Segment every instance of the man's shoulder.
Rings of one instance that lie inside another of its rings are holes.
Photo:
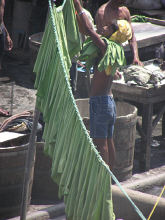
[[[98,8],[96,13],[100,13],[104,11],[107,5],[107,3],[106,3],[102,5]]]
[[[129,9],[125,6],[123,6],[119,8],[121,9],[121,10],[125,12],[129,12]]]
[[[5,5],[5,0],[0,0],[0,5],[3,6]]]
[[[97,9],[96,13],[95,18],[96,23],[99,23],[101,20],[103,23],[104,14],[107,3],[106,3],[102,5]]]
[[[125,6],[121,6],[123,7],[120,7],[121,13],[123,17],[123,19],[130,20],[130,13],[129,9]]]

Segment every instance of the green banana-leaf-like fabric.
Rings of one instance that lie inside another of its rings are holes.
[[[45,123],[43,138],[45,141],[45,153],[51,157],[52,161],[51,177],[59,186],[59,198],[64,198],[66,215],[68,220],[114,220],[111,186],[111,180],[108,167],[102,159],[95,147],[84,125],[76,105],[69,82],[69,72],[71,65],[71,59],[80,50],[81,46],[75,15],[75,11],[73,5],[73,0],[67,0],[63,9],[53,7],[53,13],[50,17],[47,24],[40,49],[37,58],[34,69],[36,76],[35,87],[37,90],[37,99],[36,104],[38,109],[42,112]]]
[[[113,41],[103,37],[101,38],[106,42],[107,46],[107,49],[105,54],[102,59],[101,59],[97,65],[98,65],[98,69],[100,72],[107,69],[110,65],[112,68],[111,75],[114,75],[116,71],[117,68],[121,66],[126,65],[126,61],[123,47],[117,43]],[[98,62],[100,55],[100,50],[93,42],[90,38],[89,36],[84,43],[83,46],[80,57],[78,59],[81,61],[85,61],[86,63],[86,67],[88,70]]]

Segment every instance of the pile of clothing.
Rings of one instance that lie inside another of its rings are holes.
[[[159,69],[152,70],[148,68],[141,66],[133,65],[131,65],[126,68],[123,68],[123,74],[125,82],[126,83],[129,85],[134,85],[146,87],[158,87],[164,84],[165,84],[165,71],[157,70]]]
[[[17,114],[14,115],[5,120],[4,121],[0,126],[0,132],[6,131],[22,133],[30,133],[32,129],[33,121],[33,112],[31,111],[24,111],[24,112]],[[39,123],[38,126],[39,131],[42,127]]]

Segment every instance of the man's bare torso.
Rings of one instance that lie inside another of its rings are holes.
[[[115,10],[108,7],[108,3],[107,3],[103,5],[98,9],[96,17],[96,23],[99,35],[100,34],[102,33],[102,27],[105,26],[111,26],[113,21],[114,20],[118,20],[123,19],[127,20],[127,15],[128,11],[126,7],[120,7]],[[113,79],[113,75],[107,76],[105,72],[106,71],[100,72],[97,69],[97,64],[96,67],[94,69],[94,74],[91,85],[91,89],[90,96],[109,95],[113,94],[112,93],[111,88]]]
[[[114,9],[109,6],[109,3],[105,3],[107,4],[102,5],[98,10],[96,14],[95,21],[96,19],[96,24],[98,33],[101,34],[102,32],[102,27],[105,26],[111,26],[113,21],[116,20],[128,20],[126,21],[130,22],[129,16],[129,12],[127,8],[123,6],[124,7],[121,7]]]
[[[97,96],[108,95],[112,95],[111,87],[112,85],[113,77],[111,75],[109,76],[106,75],[105,71],[99,72],[96,67],[95,69],[94,67],[94,73],[93,78],[91,83],[91,87],[90,96]]]

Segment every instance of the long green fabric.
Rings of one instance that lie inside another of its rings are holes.
[[[101,60],[99,60],[98,67],[98,69],[100,72],[107,69],[107,67],[112,66],[111,75],[114,75],[116,71],[117,68],[121,66],[126,65],[126,61],[123,47],[119,45],[119,44],[115,42],[102,37],[102,39],[106,42],[107,46],[107,49],[105,54]],[[98,60],[100,56],[100,50],[93,42],[89,36],[84,43],[83,46],[83,50],[82,48],[81,54],[79,58],[80,61],[85,61],[86,63],[86,68],[89,70]]]
[[[45,127],[43,137],[45,141],[45,153],[52,158],[52,166],[51,175],[53,179],[59,186],[59,198],[63,197],[66,207],[65,211],[68,220],[114,220],[115,216],[113,212],[113,208],[111,188],[111,178],[109,174],[109,168],[102,159],[95,147],[83,123],[75,102],[71,89],[69,79],[69,72],[71,65],[71,59],[81,48],[73,4],[73,0],[67,0],[65,6],[62,8],[53,7],[51,17],[48,21],[44,34],[41,47],[39,51],[34,69],[36,76],[35,87],[37,90],[37,108],[42,112],[45,123]],[[51,21],[53,20],[55,27],[55,31]]]

